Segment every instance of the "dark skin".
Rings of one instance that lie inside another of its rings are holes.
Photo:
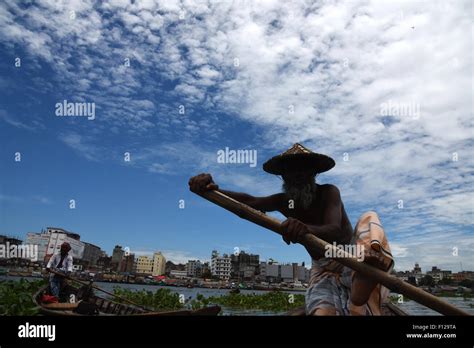
[[[60,251],[61,256],[63,257],[67,256],[67,253],[68,255],[70,249],[69,248],[65,246],[61,246]]]
[[[263,212],[278,211],[288,218],[282,223],[283,231],[283,239],[287,244],[299,242],[304,234],[310,233],[329,243],[348,244],[352,238],[353,230],[341,199],[339,190],[336,186],[327,184],[323,185],[316,184],[316,191],[311,205],[306,209],[294,202],[284,193],[280,193],[264,197],[256,197],[243,193],[221,190],[220,191],[232,198]],[[366,303],[372,291],[377,284],[371,280],[356,273],[353,278],[351,300],[355,305],[362,305]],[[189,179],[190,190],[197,193],[209,190],[217,190],[219,186],[214,183],[211,174],[200,174]],[[314,179],[314,173],[300,170],[294,170],[283,173],[283,181],[292,183],[293,187],[301,187]],[[315,315],[332,315],[331,310],[318,310]],[[374,263],[371,259],[368,263]]]
[[[219,190],[224,194],[256,209],[265,212],[278,211],[288,218],[282,224],[284,230],[283,237],[284,241],[288,244],[293,243],[297,243],[303,234],[310,233],[330,243],[335,241],[339,244],[349,243],[351,239],[353,231],[341,200],[339,191],[335,185],[317,185],[316,197],[308,209],[304,209],[298,206],[297,202],[292,203],[289,197],[284,193],[280,193],[264,197],[256,197],[243,193],[231,192],[233,191]],[[210,174],[201,174],[190,179],[189,183],[191,192],[200,192],[208,190],[218,189],[218,186],[214,183]],[[312,178],[312,175],[298,177],[295,181],[301,185]],[[292,175],[285,175],[284,179],[290,177]]]

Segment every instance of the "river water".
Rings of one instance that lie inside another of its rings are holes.
[[[226,295],[231,290],[225,289],[189,288],[179,287],[166,287],[150,285],[124,284],[96,282],[96,285],[107,291],[112,291],[115,286],[131,289],[138,290],[144,289],[150,291],[155,291],[159,288],[167,288],[174,292],[184,295],[185,299],[195,299],[197,294],[201,294],[205,297]],[[402,303],[397,303],[398,306],[406,312],[412,315],[440,315],[440,314],[414,301],[405,301]],[[474,315],[474,302],[473,298],[464,300],[462,297],[443,297],[442,299]],[[266,312],[259,310],[240,310],[225,308],[223,308],[223,315],[268,315],[283,314],[285,313]],[[241,294],[262,294],[266,292],[261,290],[240,290]],[[288,293],[299,294],[303,294],[306,292],[298,291],[286,291]]]
[[[165,288],[184,296],[186,300],[196,298],[197,294],[200,294],[207,298],[211,296],[220,296],[228,294],[230,290],[228,289],[189,288],[183,287],[175,287],[151,285],[134,284],[99,282],[94,282],[95,285],[109,292],[113,292],[114,287],[119,287],[132,290],[137,290],[155,291],[160,288]],[[414,301],[404,301],[406,302],[396,304],[402,309],[411,315],[438,315],[440,314]],[[243,310],[227,308],[223,307],[222,315],[257,315],[259,316],[284,314],[284,312],[267,312],[260,310],[251,310],[247,309]],[[474,315],[474,299],[470,298],[465,300],[461,297],[443,297],[442,299]],[[267,291],[262,290],[240,290],[241,294],[262,294]],[[22,277],[8,276],[0,276],[0,280],[18,280]],[[305,294],[301,291],[286,291],[287,293],[300,294]],[[38,278],[24,278],[28,280],[35,280]]]

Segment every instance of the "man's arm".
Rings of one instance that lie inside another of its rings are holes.
[[[241,193],[224,190],[219,191],[230,197],[255,209],[265,212],[281,210],[282,193],[272,195],[265,197],[255,197],[245,193]],[[197,193],[212,190],[217,190],[219,186],[214,183],[211,174],[199,174],[199,175],[192,177],[189,181],[190,190]]]
[[[245,193],[240,193],[224,190],[219,191],[230,197],[255,209],[265,212],[276,211],[281,209],[281,205],[282,199],[281,201],[282,194],[280,193],[269,196],[263,197],[255,197]]]
[[[347,242],[347,235],[342,229],[341,223],[342,219],[342,203],[339,191],[337,187],[330,184],[326,192],[325,209],[323,219],[323,224],[319,226],[306,224],[294,218],[289,218],[282,223],[283,227],[286,231],[283,236],[284,241],[288,244],[291,242],[296,243],[303,234],[310,233],[321,239],[322,239],[329,243],[335,242],[340,243]]]
[[[48,270],[50,270],[53,265],[55,257],[56,257],[56,254],[53,254],[49,260],[47,265],[46,268]]]
[[[68,255],[67,259],[66,266],[65,268],[67,273],[71,273],[73,270],[73,259],[71,255]]]

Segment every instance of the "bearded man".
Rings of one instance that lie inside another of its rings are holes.
[[[264,197],[255,197],[248,194],[221,190],[219,191],[253,208],[265,212],[278,211],[288,218],[283,223],[283,240],[288,244],[297,243],[304,234],[310,233],[331,244],[335,242],[339,245],[356,245],[366,251],[363,256],[364,262],[388,272],[393,268],[393,260],[383,228],[375,211],[362,214],[354,230],[347,215],[338,188],[334,185],[316,183],[316,176],[335,167],[335,161],[327,155],[315,153],[297,143],[283,153],[268,160],[262,167],[266,172],[281,176],[283,180],[283,192]],[[311,276],[305,299],[306,315],[380,315],[382,303],[387,300],[388,289],[321,254],[321,257],[312,260]],[[191,178],[189,182],[190,190],[199,193],[209,190],[217,190],[218,186],[210,174],[201,174]]]

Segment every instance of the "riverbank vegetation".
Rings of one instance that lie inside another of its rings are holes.
[[[173,292],[169,289],[161,288],[156,290],[155,292],[143,290],[137,291],[116,287],[114,289],[114,295],[124,298],[146,308],[154,311],[173,310],[184,308],[185,299],[178,294]],[[116,299],[117,303],[122,301]]]
[[[304,294],[292,294],[280,291],[271,291],[257,294],[253,293],[228,293],[224,295],[206,297],[198,293],[195,298],[186,298],[182,295],[167,288],[159,288],[154,291],[141,290],[137,291],[124,288],[115,287],[114,294],[154,311],[161,311],[185,309],[198,309],[212,305],[218,305],[231,310],[242,310],[260,311],[270,313],[283,313],[292,309],[304,306]],[[47,280],[40,280],[30,281],[23,279],[17,280],[0,281],[0,315],[34,315],[38,314],[38,309],[32,299],[33,294],[46,284]],[[455,297],[462,297],[467,301],[471,301],[473,295],[469,293]],[[399,296],[391,295],[391,302],[397,304],[399,300]],[[441,293],[437,296],[453,296],[453,293]],[[405,297],[402,301],[406,302],[410,300]],[[97,295],[104,296],[100,292],[96,291]]]
[[[242,294],[231,293],[221,296],[211,296],[207,298],[198,293],[195,299],[188,298],[184,298],[184,295],[180,295],[172,292],[168,289],[158,289],[155,293],[143,290],[139,291],[134,291],[121,288],[114,288],[114,294],[152,310],[165,310],[185,308],[198,309],[211,305],[220,305],[224,307],[235,309],[248,309],[272,312],[280,312],[304,306],[304,295],[298,294],[290,294],[278,291],[274,291],[262,294]]]
[[[46,280],[29,281],[22,279],[19,281],[0,281],[0,315],[23,316],[35,315],[38,313],[38,309],[32,299],[32,297],[40,288],[46,284]]]

